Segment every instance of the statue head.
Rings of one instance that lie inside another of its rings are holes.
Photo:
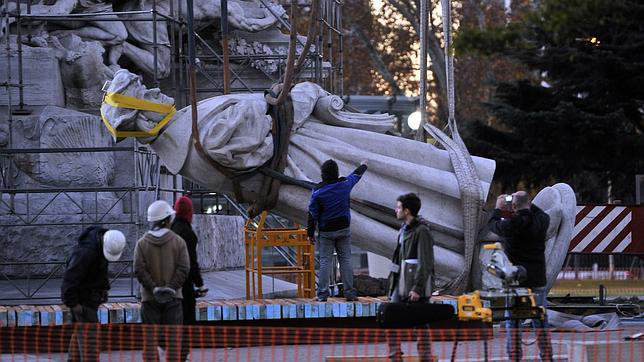
[[[122,68],[122,70],[117,71],[113,79],[109,84],[106,90],[106,98],[101,107],[101,114],[104,120],[116,131],[137,131],[150,132],[170,113],[169,111],[149,110],[151,105],[161,105],[165,107],[174,105],[174,99],[163,94],[159,88],[147,89],[145,85],[141,82],[141,77]],[[130,102],[119,103],[120,99],[108,99],[114,94],[122,96]],[[138,139],[142,143],[148,143],[155,137],[143,137]],[[141,107],[132,107],[130,103],[141,101]]]

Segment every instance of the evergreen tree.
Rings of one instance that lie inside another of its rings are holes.
[[[467,139],[471,153],[497,159],[497,178],[506,187],[513,187],[520,183],[537,188],[555,181],[570,183],[578,194],[578,202],[606,202],[608,196],[627,202],[634,202],[634,174],[644,173],[644,18],[644,2],[633,0],[544,0],[536,10],[502,27],[480,29],[467,27],[458,36],[455,43],[458,54],[485,55],[502,54],[511,57],[531,70],[529,78],[497,85],[495,96],[486,104],[495,122],[480,121],[470,128]]]

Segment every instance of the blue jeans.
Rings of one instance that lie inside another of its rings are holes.
[[[318,248],[320,269],[318,277],[318,297],[325,298],[329,296],[329,285],[330,275],[332,267],[331,263],[334,249],[336,250],[340,267],[341,279],[343,284],[344,296],[348,298],[357,296],[357,292],[353,286],[353,272],[351,256],[351,235],[349,227],[338,231],[320,232],[318,238],[319,244]]]
[[[508,356],[511,361],[520,361],[522,358],[522,346],[521,329],[522,320],[506,320],[506,349]],[[547,315],[545,315],[543,321],[536,319],[532,319],[532,325],[535,330],[538,345],[540,352],[540,358],[544,361],[552,361],[552,348],[548,326]],[[547,291],[545,287],[531,288],[535,296],[537,306],[546,307],[546,301]]]

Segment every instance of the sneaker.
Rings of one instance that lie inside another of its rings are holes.
[[[358,301],[358,297],[356,296],[352,296],[350,297],[346,297],[346,301],[349,302],[351,302]]]
[[[403,354],[402,350],[398,350],[400,351],[394,351],[389,353],[387,357],[388,357],[388,361],[393,362],[402,362],[403,360]]]
[[[327,297],[321,297],[319,296],[315,298],[315,301],[321,302],[325,302],[327,301]]]

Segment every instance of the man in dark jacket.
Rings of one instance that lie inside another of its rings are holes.
[[[121,255],[126,243],[123,233],[117,230],[108,230],[93,225],[83,231],[68,260],[61,288],[61,298],[64,304],[70,308],[72,316],[72,323],[98,323],[97,309],[99,305],[107,300],[107,293],[110,288],[108,277],[108,261],[117,261]],[[73,361],[84,360],[98,360],[99,350],[96,345],[95,328],[89,327],[85,330],[75,330],[70,342],[68,359]]]
[[[308,224],[308,237],[313,243],[316,224],[318,229],[320,270],[318,278],[317,301],[326,301],[329,295],[329,281],[331,269],[331,261],[334,249],[337,251],[345,298],[349,301],[357,301],[357,292],[353,285],[353,271],[351,259],[350,206],[350,195],[351,191],[367,169],[367,162],[363,161],[360,166],[347,177],[340,178],[337,163],[333,160],[326,160],[321,167],[322,182],[316,186],[310,198]]]
[[[183,297],[182,301],[183,315],[183,325],[192,325],[196,324],[195,316],[196,302],[196,298],[205,295],[208,290],[204,285],[197,258],[197,247],[198,239],[191,226],[193,214],[193,205],[191,199],[186,196],[181,196],[175,203],[174,207],[176,214],[175,218],[170,229],[185,241],[188,253],[190,264],[190,269],[187,278],[182,287],[182,291]],[[182,345],[182,353],[180,361],[184,361],[188,359],[189,349],[189,336],[185,334],[189,329],[184,329],[184,339]],[[198,288],[195,292],[195,286]]]
[[[505,249],[509,259],[515,265],[522,265],[527,270],[527,277],[525,281],[520,282],[520,286],[530,288],[536,297],[537,306],[546,307],[547,284],[545,258],[546,233],[549,225],[549,216],[539,208],[531,203],[529,195],[524,191],[518,191],[511,195],[501,195],[497,198],[495,210],[488,224],[491,231],[505,239]],[[521,320],[508,320],[506,324],[508,338],[506,347],[508,355],[511,360],[521,360],[522,354],[520,328]],[[542,360],[552,360],[552,352],[547,327],[547,317],[545,321],[533,320],[533,325],[536,330],[540,353]],[[502,217],[502,210],[512,211],[511,217],[507,218]]]
[[[398,243],[393,255],[389,279],[389,294],[391,302],[401,302],[428,303],[432,293],[434,268],[433,241],[428,222],[418,215],[421,205],[421,200],[415,193],[409,193],[398,197],[395,211],[397,219],[403,221],[398,237]],[[431,342],[419,338],[417,344],[418,353],[421,361],[431,361]],[[402,353],[399,340],[393,338],[388,341],[390,360],[397,361],[402,361]]]

